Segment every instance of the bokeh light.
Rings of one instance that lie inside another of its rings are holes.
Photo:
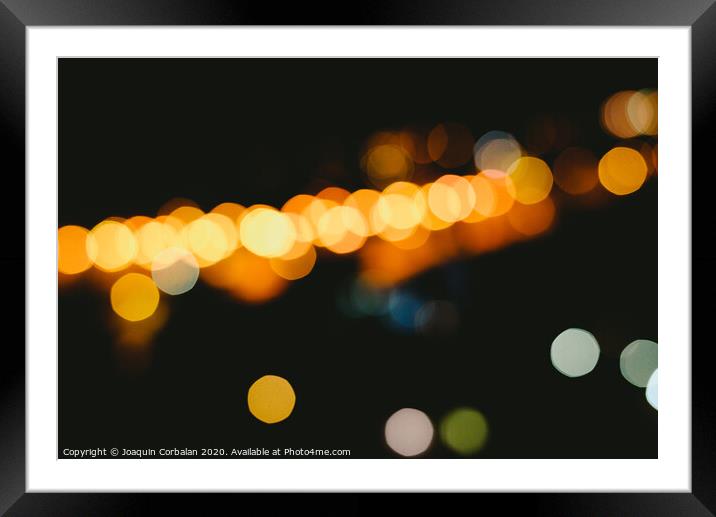
[[[348,231],[348,229],[343,221],[343,209],[351,210],[350,208],[339,206],[335,206],[325,211],[318,221],[317,236],[321,246],[330,246],[340,241]]]
[[[364,242],[365,237],[369,236],[371,233],[369,222],[365,216],[357,209],[350,206],[338,206],[342,226],[346,229],[346,232],[361,239],[360,243]]]
[[[569,147],[560,153],[556,159],[553,166],[555,183],[565,192],[572,195],[579,195],[587,193],[593,190],[599,182],[598,175],[598,161],[594,155],[590,150],[579,147]]]
[[[324,199],[330,201],[337,204],[342,204],[347,198],[351,194],[346,190],[339,187],[327,187],[320,191],[315,197],[319,199]]]
[[[287,209],[285,204],[283,211],[294,210],[301,210],[298,212],[308,222],[309,232],[301,228],[301,235],[307,235],[310,233],[313,237],[313,242],[316,246],[323,247],[324,245],[319,235],[319,226],[322,216],[332,208],[339,206],[337,202],[327,199],[323,199],[311,196],[305,197],[299,197],[297,196],[288,201],[289,208]]]
[[[408,332],[413,332],[416,328],[416,318],[423,304],[422,300],[412,293],[408,291],[398,289],[394,289],[390,294],[388,300],[388,310],[389,322],[392,328],[399,331]]]
[[[194,220],[185,227],[186,239],[189,248],[196,258],[200,266],[204,267],[215,263],[229,255],[236,248],[237,234],[234,223],[226,216],[216,213],[209,213]]]
[[[658,367],[658,344],[652,341],[643,339],[639,339],[634,341],[624,348],[620,356],[620,369],[623,376],[630,383],[638,387],[646,387],[649,380],[652,374]]]
[[[279,257],[290,251],[295,242],[297,234],[296,229],[290,217],[272,208],[262,206],[255,208],[249,208],[240,223],[240,236],[243,246],[258,256],[267,257]]]
[[[315,265],[317,256],[315,249],[310,243],[303,254],[296,256],[292,256],[288,258],[283,257],[270,259],[269,263],[272,270],[281,277],[287,280],[296,280],[307,276],[312,270]]]
[[[113,272],[124,268],[130,264],[137,255],[138,247],[136,239],[131,229],[124,224],[114,220],[105,220],[94,227],[87,236],[86,245],[87,255],[97,267],[104,271]]]
[[[510,176],[506,173],[496,169],[487,169],[474,176],[471,180],[472,187],[475,192],[475,204],[474,211],[482,217],[496,217],[505,214],[512,208],[516,195],[516,191],[513,181]]]
[[[87,239],[89,232],[86,228],[79,226],[70,225],[59,228],[58,233],[58,270],[67,275],[75,275],[87,270],[91,267],[93,262],[88,255],[87,250]]]
[[[653,136],[658,133],[658,94],[656,90],[643,89],[638,91],[628,90],[618,92],[609,97],[602,106],[601,115],[602,125],[606,131],[619,138],[632,138],[639,135],[648,135]]]
[[[181,221],[185,225],[187,225],[203,216],[205,214],[201,209],[194,205],[181,205],[172,211],[169,215]]]
[[[390,144],[380,144],[368,150],[363,160],[363,167],[366,174],[372,184],[379,188],[383,188],[393,182],[409,179],[413,173],[414,165],[409,155],[400,145]]]
[[[210,255],[212,261],[219,255],[219,251],[223,252],[218,260],[229,256],[239,245],[239,233],[236,224],[236,220],[232,220],[230,216],[217,212],[209,212],[201,218],[213,223],[220,229],[222,236],[222,245],[216,244],[212,246],[218,250],[203,253]],[[223,246],[223,241],[226,241],[226,247]],[[201,246],[205,249],[207,246]],[[208,247],[211,251],[212,247]]]
[[[371,223],[371,215],[381,196],[379,192],[369,189],[359,189],[351,194],[344,202],[344,206],[352,208],[358,211],[366,223],[365,227],[366,233],[363,235],[367,237],[379,232],[382,228],[375,229]]]
[[[473,150],[475,164],[478,170],[482,171],[492,169],[506,172],[514,162],[520,158],[523,154],[522,149],[520,145],[511,134],[501,131],[490,131],[479,138],[475,144]]]
[[[430,231],[438,231],[450,227],[453,223],[442,219],[435,215],[429,207],[429,201],[428,203],[430,189],[431,189],[434,183],[430,182],[420,186],[420,193],[418,194],[420,201],[418,206],[423,206],[427,205],[423,211],[423,216],[420,223],[421,227]]]
[[[630,100],[636,92],[631,90],[626,90],[615,93],[606,100],[602,106],[601,115],[601,121],[605,130],[615,136],[621,138],[631,138],[637,136],[639,133],[630,122],[627,109]]]
[[[181,241],[180,232],[176,230],[183,228],[183,223],[177,219],[165,215],[162,220],[151,220],[134,231],[138,246],[138,250],[135,259],[135,263],[149,270],[154,259],[160,252],[168,248],[180,245]]]
[[[401,235],[398,239],[393,234],[392,238],[386,238],[386,232],[383,233],[384,238],[392,243],[394,246],[403,250],[413,250],[422,246],[427,242],[431,235],[431,231],[423,226],[415,226],[405,238]]]
[[[341,254],[352,252],[360,248],[365,241],[365,236],[369,233],[368,224],[361,213],[353,207],[337,205],[324,212],[318,222],[317,233],[321,245],[336,253]]]
[[[111,288],[110,297],[111,305],[116,314],[129,321],[139,321],[149,317],[156,311],[160,297],[157,287],[151,278],[143,274],[135,273],[127,273],[118,279]]]
[[[247,398],[249,410],[253,416],[264,423],[271,424],[281,422],[290,416],[294,408],[296,400],[295,393],[290,383],[285,379],[281,377],[273,375],[265,375],[253,383],[249,389]]]
[[[549,167],[543,160],[533,157],[523,157],[518,159],[508,168],[507,173],[512,181],[515,189],[515,199],[521,203],[526,204],[532,204],[540,202],[548,196],[551,190],[553,183],[553,177]]]
[[[290,212],[285,213],[291,220],[296,231],[296,238],[292,247],[289,251],[280,256],[281,259],[290,260],[303,256],[308,252],[309,248],[313,247],[313,241],[317,238],[309,220],[303,215]]]
[[[285,202],[281,209],[282,212],[286,213],[303,214],[309,207],[315,199],[315,197],[307,194],[299,194],[292,197]]]
[[[155,256],[151,267],[153,280],[159,289],[168,294],[173,295],[179,295],[187,292],[193,288],[196,283],[199,276],[199,265],[194,255],[187,250],[182,248],[172,247],[164,250]]]
[[[552,343],[550,354],[552,365],[562,374],[569,377],[579,377],[588,374],[596,367],[600,353],[600,347],[595,337],[590,333],[584,330],[575,328],[570,328],[559,334]]]
[[[524,205],[516,202],[512,209],[508,212],[507,217],[510,224],[516,231],[525,236],[534,236],[545,232],[550,228],[555,218],[556,209],[553,201],[548,197],[537,203],[529,205]]]
[[[156,221],[169,227],[173,230],[176,237],[176,242],[179,243],[181,242],[181,234],[185,224],[183,221],[177,218],[170,215],[158,215],[155,219]],[[186,243],[182,243],[182,245],[186,245]]]
[[[129,218],[122,222],[136,234],[138,230],[148,223],[152,222],[152,218],[142,215],[137,215]]]
[[[639,152],[633,149],[625,147],[615,147],[605,154],[600,161],[598,169],[600,183],[610,192],[617,195],[625,195],[630,194],[638,190],[642,186],[646,179],[647,173],[647,168],[645,160]]]
[[[656,135],[658,131],[658,93],[654,90],[641,90],[632,94],[629,98],[626,105],[626,115],[629,122],[634,131],[639,134],[652,135]]]
[[[434,435],[434,429],[432,423],[427,415],[422,411],[412,408],[404,408],[397,411],[390,416],[386,422],[385,427],[385,439],[388,446],[399,455],[407,457],[412,457],[425,453],[431,445]]]
[[[486,419],[480,411],[472,408],[463,407],[455,409],[446,415],[442,420],[439,428],[441,439],[446,446],[460,455],[467,456],[473,455],[480,451],[484,446],[488,437],[488,424]]]
[[[356,234],[352,232],[347,231],[341,240],[329,246],[325,246],[332,252],[338,254],[345,254],[354,252],[361,248],[365,241],[365,237]]]
[[[652,374],[649,379],[646,386],[645,395],[647,400],[651,406],[658,410],[658,368]]]
[[[378,232],[380,236],[389,240],[400,240],[409,236],[422,221],[425,208],[424,203],[416,202],[416,196],[421,195],[421,191],[417,186],[404,182],[397,182],[384,190],[378,202],[371,213],[371,224]],[[391,229],[399,231],[394,234],[390,234]],[[392,238],[391,235],[398,235]]]
[[[640,154],[644,160],[647,170],[647,178],[655,172],[656,166],[652,145],[647,141],[639,139],[632,139],[630,140],[623,140],[617,143],[614,147],[623,147],[635,150]]]
[[[442,176],[432,184],[428,192],[428,205],[431,212],[444,221],[449,222],[456,222],[469,216],[475,207],[476,199],[475,191],[469,181],[463,177],[450,174]]]
[[[231,202],[225,202],[218,205],[211,210],[211,213],[215,213],[223,215],[229,218],[233,223],[236,226],[241,215],[246,208],[242,205],[237,203]]]
[[[225,290],[241,301],[248,303],[264,303],[280,295],[287,287],[288,281],[275,272],[270,263],[270,259],[258,256],[243,248],[239,248],[229,257],[211,266],[202,269],[201,277],[209,284]]]

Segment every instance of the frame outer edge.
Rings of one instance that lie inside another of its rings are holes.
[[[693,25],[691,30],[692,44],[692,275],[694,279],[697,272],[701,275],[699,282],[692,282],[692,335],[696,336],[695,316],[700,316],[700,321],[710,321],[710,306],[696,305],[697,293],[703,293],[706,300],[716,279],[714,272],[716,256],[706,243],[697,243],[693,235],[709,235],[716,221],[716,217],[709,207],[713,190],[713,146],[716,141],[716,130],[714,123],[716,114],[716,4],[712,4]],[[716,451],[714,444],[716,433],[716,408],[712,398],[713,388],[708,379],[712,378],[713,353],[708,341],[698,344],[692,343],[692,492],[712,513],[716,512]],[[693,174],[694,170],[700,170],[700,174]]]
[[[0,3],[0,150],[3,168],[2,189],[16,199],[25,200],[25,24],[2,3]],[[2,368],[0,379],[0,514],[4,513],[25,492],[25,351],[24,326],[25,306],[23,294],[23,303],[6,304],[9,311],[2,320],[18,325],[23,320],[22,340],[8,337],[4,339]],[[14,273],[8,275],[9,288],[24,293],[25,266],[25,228],[23,223],[22,227],[12,229],[7,242],[22,243],[24,245],[4,246],[0,251],[0,271],[22,272],[22,275]]]
[[[6,6],[7,0],[0,1],[0,33],[3,41],[0,47],[0,62],[6,68],[2,71],[4,86],[0,90],[0,109],[7,122],[0,129],[5,134],[13,170],[24,172],[25,45],[25,23],[52,24],[52,13],[42,12],[41,2],[35,2],[22,12],[27,16],[17,16]],[[716,8],[713,0],[709,0],[707,7],[692,23],[692,104],[699,109],[693,111],[693,164],[706,163],[708,146],[716,140],[716,131],[709,126],[716,112],[716,48],[712,42],[716,33]],[[4,399],[0,409],[3,421],[12,425],[4,424],[0,442],[0,455],[3,459],[0,477],[0,514],[4,513],[25,491],[25,438],[23,374],[17,378],[17,370],[13,378],[3,380],[11,386],[2,394]],[[712,490],[716,483],[716,450],[712,447],[716,418],[716,411],[706,389],[693,389],[693,494],[704,508],[716,509],[716,493]],[[705,357],[699,349],[694,348],[694,378],[706,379],[709,361],[697,360]],[[706,257],[696,247],[694,265],[702,274],[705,266],[716,266],[716,257]],[[78,24],[92,24],[95,17],[88,13],[75,12],[69,15],[71,21]],[[19,359],[19,373],[24,373],[24,351],[14,351],[12,359]],[[0,261],[15,265],[24,258],[3,256]],[[703,214],[707,222],[698,223],[713,227],[715,216]],[[130,15],[133,24],[142,24],[141,15]],[[568,13],[562,17],[564,23],[574,22],[573,16]],[[700,194],[705,189],[694,189],[695,196]],[[387,19],[395,17],[388,8]],[[451,23],[438,17],[437,23]],[[644,20],[646,25],[660,20]],[[674,9],[684,7],[675,2]],[[494,16],[487,14],[485,22]],[[252,15],[245,22],[252,23]],[[680,21],[680,15],[671,22]],[[392,23],[400,23],[396,18]]]

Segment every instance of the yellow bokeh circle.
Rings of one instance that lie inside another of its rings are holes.
[[[391,182],[403,180],[409,178],[413,171],[414,166],[408,154],[399,145],[386,144],[382,144],[374,147],[369,150],[364,159],[364,168],[367,175],[373,184],[380,187],[390,184]]]
[[[137,241],[132,231],[129,227],[122,223],[114,220],[108,219],[95,226],[90,232],[86,240],[86,253],[99,269],[106,271],[117,271],[126,267],[135,259],[138,249]]]
[[[532,204],[540,202],[548,196],[551,190],[553,183],[553,178],[552,173],[549,167],[543,160],[533,157],[523,157],[516,160],[509,168],[507,172],[514,186],[515,192],[515,199],[523,204]]]
[[[642,154],[633,149],[625,147],[615,147],[605,154],[599,162],[598,171],[600,183],[610,192],[617,195],[626,195],[635,192],[642,186],[646,179],[647,175],[647,166]]]
[[[308,246],[303,254],[288,259],[280,258],[274,258],[270,259],[270,267],[276,274],[285,279],[290,280],[296,280],[307,276],[311,271],[315,265],[317,256],[314,246],[308,243]]]
[[[240,237],[242,245],[256,255],[264,257],[280,257],[291,250],[296,240],[297,232],[292,219],[287,215],[272,208],[260,206],[254,209],[250,208],[240,222]]]
[[[295,393],[289,382],[285,379],[281,377],[273,375],[265,375],[253,383],[248,391],[248,406],[251,413],[259,420],[265,423],[272,424],[282,421],[289,417],[293,410],[296,399]]]
[[[160,296],[158,289],[152,279],[144,274],[134,273],[129,273],[119,278],[113,285],[110,294],[111,306],[115,313],[121,317],[129,321],[141,321],[151,316],[157,308]]]
[[[65,274],[78,274],[88,269],[92,265],[92,261],[87,253],[86,246],[86,241],[89,234],[88,230],[79,226],[70,225],[61,227],[58,231],[58,270]]]
[[[469,216],[475,207],[476,199],[475,191],[468,180],[460,176],[448,174],[441,177],[433,183],[428,192],[428,205],[433,214],[442,220],[448,222],[456,222]]]

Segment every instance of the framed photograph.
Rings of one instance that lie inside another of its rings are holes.
[[[8,342],[3,389],[6,435],[1,452],[8,474],[0,499],[8,515],[58,515],[81,503],[89,513],[126,513],[127,504],[152,506],[154,492],[531,492],[522,502],[545,513],[657,515],[708,515],[715,506],[713,440],[715,412],[707,394],[711,351],[692,337],[692,264],[710,272],[712,254],[703,247],[692,257],[692,222],[706,225],[715,217],[704,208],[692,217],[692,168],[704,165],[712,130],[715,8],[708,3],[601,6],[556,5],[538,12],[530,2],[516,2],[509,16],[496,7],[462,3],[362,8],[354,19],[294,13],[192,3],[170,10],[162,3],[123,2],[121,13],[106,3],[2,1],[3,125],[9,176],[7,200],[25,192],[24,229],[17,209],[6,221],[8,240],[26,241],[1,258],[10,282],[24,282],[25,341]],[[88,492],[146,492],[141,496],[79,495]]]

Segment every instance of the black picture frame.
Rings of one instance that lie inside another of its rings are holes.
[[[711,191],[706,180],[714,176],[708,153],[716,142],[715,116],[716,112],[716,8],[714,0],[602,0],[505,1],[433,0],[417,3],[395,0],[376,3],[349,1],[326,4],[320,2],[275,5],[271,2],[235,2],[223,0],[0,0],[0,145],[3,167],[2,192],[24,204],[25,150],[25,31],[28,26],[143,25],[524,25],[691,26],[692,116],[692,169],[704,171],[691,176],[693,197],[692,231],[712,231],[716,217],[704,202]],[[716,406],[710,399],[713,357],[711,341],[692,340],[692,493],[596,494],[477,494],[470,496],[496,502],[506,508],[523,507],[538,515],[714,515],[716,508],[716,454]],[[167,496],[147,494],[53,494],[25,493],[25,365],[24,340],[10,337],[10,325],[24,320],[24,304],[14,303],[3,312],[7,320],[0,374],[0,512],[10,515],[111,515],[165,509]],[[19,244],[0,248],[0,271],[6,272],[6,286],[24,292],[24,277],[30,274],[25,265],[24,229],[16,228],[6,241]],[[352,514],[377,509],[383,502],[377,497],[352,495],[344,499],[303,497],[301,501],[322,513]],[[710,291],[716,257],[708,245],[692,243],[692,272],[701,274],[692,295]],[[193,504],[207,514],[207,497],[191,503],[182,496],[183,509],[191,510]],[[699,310],[706,316],[707,305],[701,305]],[[294,509],[296,502],[289,502],[285,508]]]

